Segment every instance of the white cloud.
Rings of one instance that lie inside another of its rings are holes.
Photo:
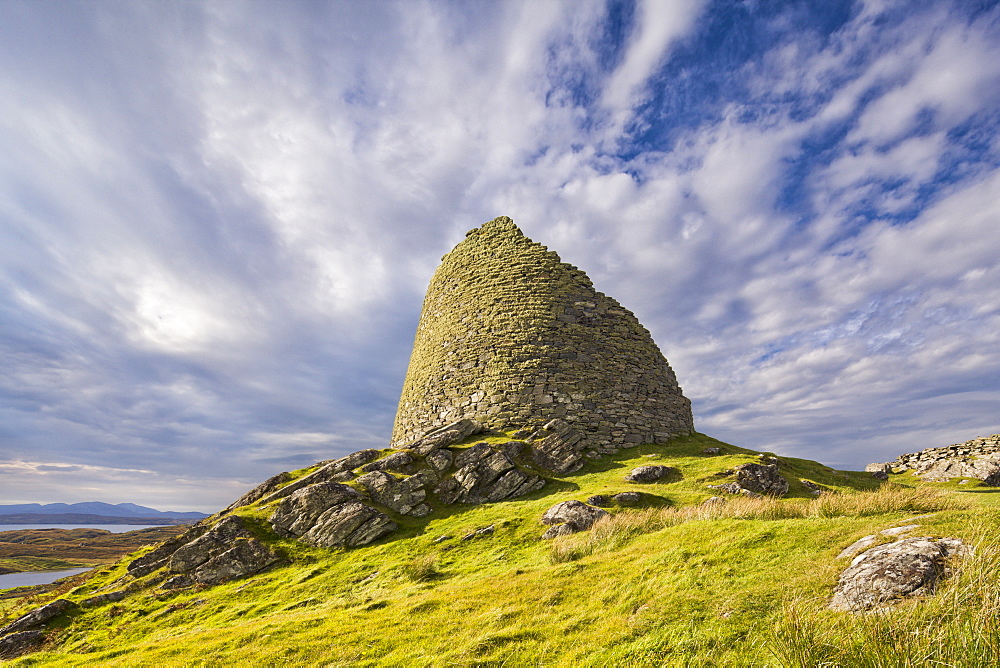
[[[896,139],[911,131],[920,112],[934,113],[933,123],[937,127],[948,127],[956,125],[981,109],[992,109],[1000,96],[1000,74],[994,64],[1000,59],[1000,46],[988,36],[992,27],[987,16],[971,26],[950,25],[928,36],[926,50],[911,61],[912,72],[903,83],[891,88],[866,107],[856,127],[849,136],[849,141],[868,141],[878,144]],[[910,50],[921,41],[912,40]]]
[[[672,43],[690,30],[704,5],[703,0],[677,0],[667,3],[656,0],[643,0],[638,6],[634,33],[622,61],[605,85],[601,103],[611,111],[616,121],[615,127],[620,128],[625,117],[631,115],[634,108],[643,98],[642,88],[662,63]]]

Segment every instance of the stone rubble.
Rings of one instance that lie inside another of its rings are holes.
[[[865,470],[882,479],[887,478],[889,473],[901,473],[909,471],[927,481],[938,482],[945,482],[953,478],[972,478],[980,480],[988,486],[1000,486],[1000,433],[988,436],[975,438],[963,443],[942,447],[931,447],[915,453],[909,453],[901,455],[891,462],[869,464]]]
[[[788,491],[789,485],[788,481],[778,473],[779,463],[761,464],[751,462],[736,466],[732,471],[736,476],[736,481],[715,485],[708,485],[709,488],[732,494],[740,494],[754,498],[765,495],[776,496],[782,496]]]

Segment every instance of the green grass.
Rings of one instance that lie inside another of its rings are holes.
[[[258,576],[211,588],[170,593],[141,587],[126,599],[64,618],[49,651],[15,661],[13,665],[192,666],[290,665],[575,666],[920,665],[921,653],[942,658],[942,665],[986,665],[1000,658],[995,632],[985,627],[997,611],[996,546],[987,539],[1000,525],[1000,513],[989,494],[975,494],[893,476],[904,484],[880,485],[868,474],[836,471],[807,460],[782,458],[781,471],[793,485],[786,500],[731,498],[721,505],[697,506],[715,492],[705,486],[731,479],[715,475],[756,458],[757,453],[696,435],[658,446],[645,445],[593,463],[525,498],[480,507],[444,506],[425,519],[394,517],[401,530],[377,544],[356,550],[321,550],[273,536],[263,521],[271,510],[252,506],[237,512],[255,521],[255,532],[291,558],[291,563]],[[859,537],[918,518],[920,535],[951,535],[978,543],[976,555],[938,596],[904,605],[888,615],[856,617],[823,609],[837,575],[847,564],[836,555]],[[558,501],[624,491],[643,492],[644,509],[609,508],[612,515],[589,532],[542,542],[541,513]],[[632,467],[653,462],[674,465],[683,472],[682,480],[649,486],[622,480]],[[67,596],[78,601],[124,576],[124,565],[109,566]],[[835,491],[818,499],[798,482],[803,477]],[[496,527],[491,536],[462,541],[462,537],[489,524]],[[978,663],[961,659],[963,643],[973,643]],[[721,456],[700,456],[704,447],[722,447]],[[880,663],[864,658],[876,648]],[[16,612],[8,605],[0,613],[11,618]]]

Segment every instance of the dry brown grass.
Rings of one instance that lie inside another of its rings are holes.
[[[769,497],[754,498],[742,496],[730,497],[721,502],[675,508],[649,509],[621,513],[604,518],[586,533],[555,539],[550,550],[550,563],[557,563],[575,560],[598,551],[617,549],[634,537],[688,522],[720,519],[773,520],[805,518],[862,517],[898,512],[930,512],[963,507],[960,502],[930,488],[912,488],[895,485],[884,485],[875,491],[850,494],[825,494],[813,500],[785,499]]]

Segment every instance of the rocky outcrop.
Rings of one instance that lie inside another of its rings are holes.
[[[127,573],[137,578],[165,568],[168,575],[174,576],[169,581],[172,588],[196,584],[211,585],[257,573],[279,561],[279,557],[252,535],[243,519],[237,516],[227,516],[212,526],[203,525],[194,527],[176,538],[161,544],[148,553],[133,560],[127,567]]]
[[[853,559],[851,565],[841,574],[828,608],[839,611],[862,612],[883,608],[900,598],[934,593],[940,582],[952,574],[954,558],[968,553],[971,549],[958,538],[907,538],[868,549]]]
[[[193,526],[182,534],[163,542],[147,553],[135,559],[127,565],[128,574],[137,578],[144,576],[166,566],[169,558],[176,550],[203,535],[210,528],[205,524],[199,524]]]
[[[257,502],[264,504],[283,498],[307,486],[321,482],[344,482],[354,478],[353,470],[379,457],[379,450],[367,449],[352,453],[339,459],[320,462],[316,470],[288,484],[281,485],[292,477],[289,473],[283,473],[271,478],[252,489],[225,510],[229,511]]]
[[[581,433],[575,430],[565,420],[557,419],[546,423],[542,429],[531,435],[528,439],[534,461],[540,467],[561,474],[569,473],[577,470],[583,466],[583,437]]]
[[[478,422],[471,419],[462,419],[427,433],[416,441],[403,446],[421,456],[425,456],[436,450],[459,442],[470,436],[481,433],[487,430]]]
[[[27,630],[0,637],[0,660],[11,660],[32,652],[35,652],[41,649],[45,642],[46,638],[45,634],[39,630]]]
[[[65,599],[58,599],[33,610],[18,618],[0,629],[0,636],[16,633],[43,626],[57,617],[78,607],[76,603]]]
[[[925,449],[919,452],[900,455],[894,462],[870,464],[865,469],[874,474],[880,471],[887,473],[909,471],[925,480],[942,482],[957,477],[980,479],[988,486],[1000,486],[1000,434],[972,439],[964,443],[941,447]]]
[[[279,561],[279,557],[252,535],[241,518],[230,516],[223,519],[201,536],[177,549],[170,557],[168,567],[170,573],[187,575],[194,583],[213,585],[254,574]]]
[[[551,526],[543,535],[542,539],[549,539],[589,529],[599,520],[610,515],[601,508],[588,505],[576,500],[569,500],[557,504],[548,509],[541,518],[542,523]]]
[[[47,638],[41,628],[59,616],[78,608],[77,603],[64,599],[59,599],[35,609],[18,618],[0,629],[0,659],[9,660],[39,650]]]
[[[302,488],[280,502],[268,519],[278,535],[301,538],[305,542],[316,546],[329,547],[341,546],[354,547],[370,543],[394,531],[397,527],[385,514],[361,502],[361,494],[354,489],[340,483],[322,482]],[[392,477],[382,471],[365,475]]]
[[[426,488],[437,482],[438,476],[432,471],[426,469],[412,475],[399,479],[381,469],[367,473],[358,479],[358,484],[366,489],[373,502],[389,508],[402,515],[410,515],[416,517],[424,517],[431,512],[432,508],[423,502],[427,495]]]
[[[452,476],[444,478],[434,489],[434,494],[445,504],[461,503],[472,504],[495,502],[523,495],[539,489],[546,483],[542,478],[519,469],[505,450],[504,444],[494,448],[485,443],[479,443],[455,456],[453,465],[459,468]]]

